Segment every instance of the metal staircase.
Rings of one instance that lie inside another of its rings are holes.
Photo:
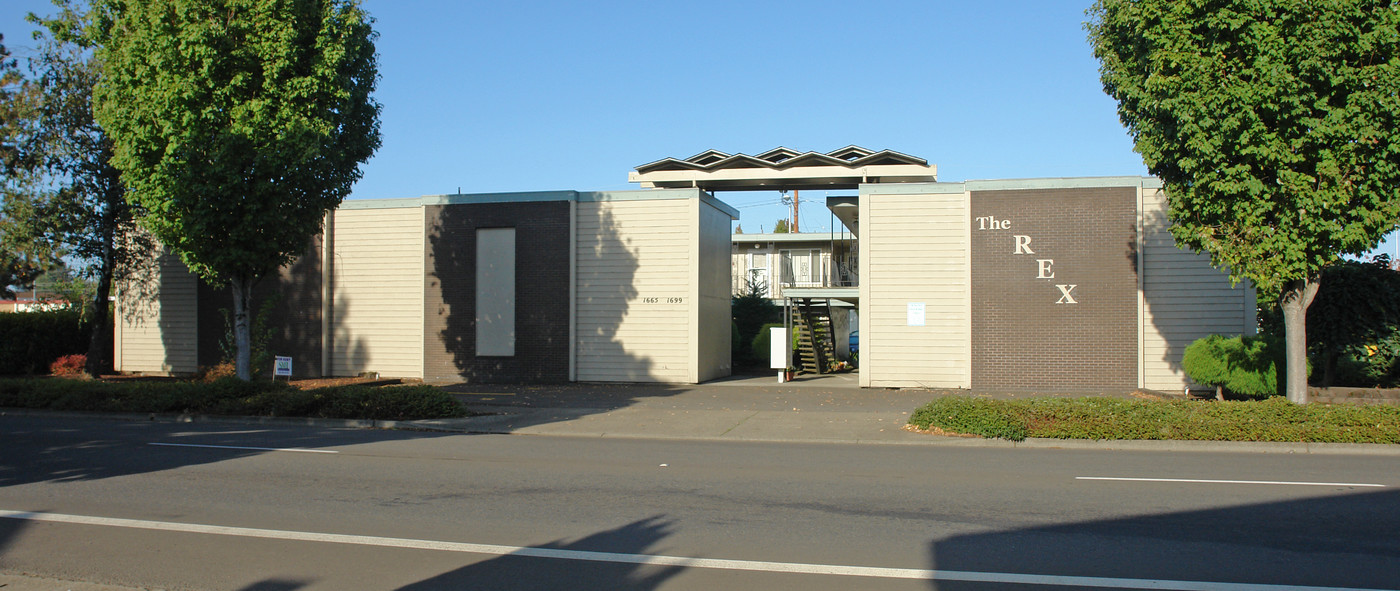
[[[796,346],[800,363],[799,370],[803,372],[820,374],[827,373],[829,364],[836,359],[833,327],[831,319],[831,307],[825,299],[818,304],[813,303],[811,299],[793,299],[791,309],[791,319],[793,330],[797,338]]]

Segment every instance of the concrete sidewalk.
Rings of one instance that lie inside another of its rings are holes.
[[[1020,442],[974,437],[950,437],[905,431],[911,412],[940,395],[972,395],[1006,399],[1053,396],[1139,397],[1142,391],[1056,393],[860,388],[854,374],[810,377],[779,385],[775,377],[735,377],[699,385],[623,384],[575,384],[543,386],[457,384],[443,387],[479,415],[463,418],[408,421],[170,415],[63,412],[5,408],[2,414],[89,417],[96,415],[126,420],[146,420],[413,430],[471,434],[501,434],[574,437],[806,443],[838,443],[970,447],[1323,454],[1400,455],[1400,445],[1325,443],[1277,443],[1197,441],[1028,439]]]
[[[699,385],[630,385],[574,384],[555,386],[514,386],[460,385],[445,387],[473,411],[488,414],[467,418],[411,422],[410,426],[467,432],[612,437],[695,439],[747,441],[869,442],[914,443],[928,437],[901,430],[911,411],[931,399],[929,392],[859,388],[854,373],[802,379],[779,385],[774,377],[734,377]]]
[[[486,414],[466,418],[378,423],[380,427],[490,434],[810,443],[846,443],[975,447],[1207,451],[1270,453],[1400,454],[1400,446],[1371,444],[1266,443],[1190,441],[1110,441],[1034,439],[1018,442],[997,439],[937,436],[903,430],[914,410],[940,395],[968,395],[967,391],[906,389],[860,388],[855,374],[807,377],[780,385],[774,377],[734,377],[699,385],[646,385],[574,384],[551,386],[456,385],[447,387],[472,411]],[[976,393],[980,396],[1011,399],[1038,396],[1084,396],[1133,397],[1133,392],[1030,393]]]

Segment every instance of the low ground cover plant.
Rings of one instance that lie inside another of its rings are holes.
[[[207,414],[276,417],[301,417],[379,420],[405,420],[467,416],[465,408],[451,395],[429,386],[381,386],[349,385],[303,390],[279,382],[246,382],[230,377],[209,382],[189,381],[108,381],[49,378],[0,378],[0,407],[77,411]]]
[[[941,397],[914,411],[909,424],[924,430],[935,428],[951,433],[974,435],[1019,441],[1029,437],[1071,439],[1255,441],[1278,442],[1400,443],[1400,406],[1294,405],[1279,397],[1256,401],[1205,402],[1095,398],[1041,398],[1017,400],[997,400],[959,396]]]

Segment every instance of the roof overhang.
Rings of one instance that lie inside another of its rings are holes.
[[[833,213],[853,235],[859,235],[858,224],[859,198],[854,196],[835,196],[827,198],[826,205]]]
[[[936,182],[936,166],[928,164],[926,160],[889,150],[871,151],[854,145],[824,154],[813,152],[800,153],[781,147],[753,156],[742,154],[729,155],[715,150],[709,150],[686,159],[667,158],[639,166],[629,174],[629,182],[639,183],[642,188],[697,188],[709,191],[836,189],[855,189],[861,184],[886,183]]]

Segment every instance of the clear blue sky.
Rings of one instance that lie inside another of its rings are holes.
[[[826,152],[852,144],[907,153],[937,164],[940,181],[1041,177],[1145,175],[1146,170],[1116,116],[1114,102],[1103,93],[1082,25],[1089,1],[819,1],[597,2],[365,0],[363,5],[377,20],[383,146],[364,167],[351,199],[510,191],[630,189],[626,174],[636,166],[666,157],[687,157],[709,149],[754,154],[776,147]],[[741,211],[746,232],[768,229],[785,213],[772,194],[719,195]],[[12,49],[29,43],[25,12],[49,12],[48,0],[5,0],[0,27]],[[812,194],[812,207],[803,207],[803,230],[826,229],[829,217]]]

